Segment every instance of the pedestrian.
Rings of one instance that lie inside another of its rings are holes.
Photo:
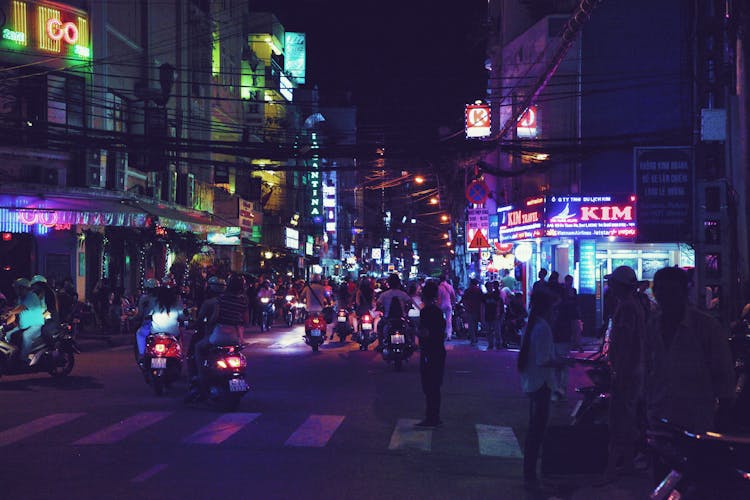
[[[461,299],[462,304],[465,306],[465,311],[469,326],[469,335],[471,345],[476,345],[477,341],[477,335],[478,327],[481,316],[483,301],[483,295],[477,279],[474,278],[470,280],[470,286],[464,293]]]
[[[443,313],[446,323],[446,340],[451,340],[453,336],[453,307],[457,300],[456,297],[456,293],[445,272],[441,277],[440,283],[438,287],[438,301],[437,303]]]
[[[502,269],[502,275],[501,282],[503,287],[506,287],[513,291],[515,291],[517,287],[517,281],[514,276],[510,275],[510,270],[506,269]]]
[[[517,367],[521,377],[522,390],[530,399],[529,427],[524,446],[523,471],[525,486],[530,489],[536,489],[540,487],[537,474],[537,463],[544,435],[549,418],[552,390],[555,386],[555,367],[567,362],[558,358],[555,351],[550,323],[553,309],[558,297],[542,289],[531,296],[531,306],[528,324],[522,338],[520,350],[517,360]]]
[[[649,429],[657,426],[661,419],[665,419],[692,432],[697,433],[714,430],[725,431],[729,421],[729,411],[733,402],[735,379],[732,357],[727,334],[716,320],[689,303],[688,278],[685,272],[679,268],[662,268],[653,277],[653,290],[659,309],[651,316],[644,342],[645,362],[645,394]]]
[[[645,315],[642,307],[635,296],[638,283],[634,270],[628,266],[618,266],[612,273],[605,276],[615,302],[608,354],[611,368],[611,383],[609,417],[609,431],[610,439],[606,475],[610,477],[619,472],[631,474],[634,470],[634,460],[640,433],[637,410],[643,382],[643,370],[642,345],[645,334]]]
[[[501,333],[501,323],[503,318],[504,308],[504,304],[500,292],[500,286],[498,281],[493,281],[488,284],[488,290],[484,297],[484,319],[487,325],[488,349],[500,348],[502,344]]]
[[[533,294],[538,288],[547,286],[546,278],[548,273],[547,269],[543,268],[538,271],[538,280],[532,284],[532,289],[531,294]]]
[[[555,313],[554,321],[552,330],[555,347],[558,357],[568,357],[574,341],[574,329],[580,319],[580,315],[577,302],[577,292],[573,285],[573,279],[572,275],[566,275],[563,286],[550,285],[550,289],[558,294],[559,300]],[[569,367],[560,365],[556,370],[556,385],[552,395],[552,401],[567,401]]]
[[[443,381],[446,353],[444,342],[446,334],[446,322],[441,309],[436,304],[438,296],[438,285],[430,279],[424,286],[422,292],[422,298],[424,305],[420,313],[419,345],[421,382],[426,402],[425,419],[415,425],[422,427],[436,427],[442,425],[440,417],[441,396],[440,389]]]

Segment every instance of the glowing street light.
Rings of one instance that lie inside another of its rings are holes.
[[[436,197],[431,197],[429,201],[429,202],[431,205],[435,205],[438,204],[438,198]]]
[[[425,178],[423,176],[419,176],[419,175],[414,178],[414,182],[419,185],[423,184],[425,182]]]
[[[441,221],[444,222],[448,222],[449,218],[447,215],[443,214],[441,217]]]

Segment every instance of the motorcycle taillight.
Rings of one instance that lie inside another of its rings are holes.
[[[166,352],[167,348],[165,344],[161,343],[158,343],[154,345],[153,349],[156,354],[158,354],[162,355]]]
[[[372,321],[372,318],[368,315],[364,315],[362,319],[363,322],[368,322],[368,323]]]
[[[216,363],[218,368],[225,369],[231,368],[232,369],[241,368],[245,366],[246,362],[244,358],[239,356],[228,356],[224,358],[218,359]]]

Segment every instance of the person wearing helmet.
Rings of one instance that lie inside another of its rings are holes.
[[[381,342],[378,347],[383,346],[382,337],[387,334],[390,321],[398,321],[405,315],[412,305],[411,297],[402,289],[401,281],[397,273],[393,273],[387,278],[388,290],[380,294],[377,299],[377,304],[383,311],[385,321],[379,323],[377,328],[380,335]]]
[[[197,371],[199,379],[199,392],[192,391],[185,400],[192,400],[197,399],[205,395],[206,383],[201,367],[211,345],[243,345],[244,327],[249,324],[249,312],[247,298],[245,292],[245,281],[243,276],[233,273],[226,282],[226,289],[218,298],[218,302],[208,323],[214,325],[209,334],[195,344],[195,362],[193,370]]]
[[[225,292],[227,285],[226,280],[222,279],[217,276],[213,276],[208,279],[205,294],[205,298],[197,312],[197,329],[194,335],[192,335],[188,349],[188,359],[191,359],[195,355],[196,345],[210,334],[213,330],[218,313],[219,297]],[[197,376],[197,367],[195,363],[188,363],[188,373],[190,381]]]
[[[42,305],[37,295],[31,292],[31,284],[29,280],[24,278],[18,278],[13,283],[13,289],[17,297],[17,304],[8,314],[6,318],[6,324],[11,324],[17,319],[18,323],[16,327],[6,333],[6,340],[21,347],[19,360],[25,363],[29,362],[28,356],[41,335],[41,331],[44,321]]]
[[[151,333],[151,315],[156,299],[156,291],[159,284],[157,280],[153,278],[149,278],[144,281],[143,288],[143,292],[139,298],[133,318],[135,323],[141,325],[136,332],[136,344],[138,357],[139,361],[143,356],[145,348],[146,338]]]
[[[45,321],[41,332],[43,337],[50,339],[59,329],[60,322],[59,309],[59,305],[57,295],[48,283],[45,277],[41,275],[34,275],[30,281],[31,289],[38,297],[40,301]]]
[[[274,301],[275,303],[275,291],[270,280],[265,280],[261,285],[257,293],[257,316],[261,325],[261,332],[267,327],[270,328],[275,310]],[[265,316],[266,325],[262,324]]]

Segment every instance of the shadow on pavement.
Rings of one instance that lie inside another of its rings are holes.
[[[23,391],[23,390],[30,391],[35,387],[54,388],[62,390],[77,390],[100,389],[104,387],[96,378],[87,376],[69,376],[61,378],[55,378],[48,376],[43,378],[27,378],[15,380],[4,377],[0,380],[0,391],[6,390]]]

